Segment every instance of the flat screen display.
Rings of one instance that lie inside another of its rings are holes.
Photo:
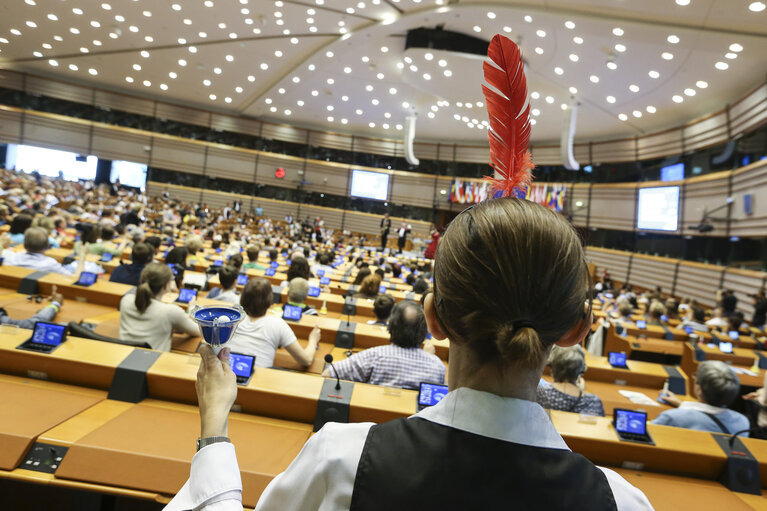
[[[322,277],[320,280],[320,284],[323,285],[329,285],[330,283],[330,278],[328,277]]]
[[[735,330],[731,330],[728,334],[731,340],[738,340],[739,338],[739,331]]]
[[[221,260],[214,260],[213,262],[213,266],[215,267],[219,267],[223,266],[223,261]]]
[[[636,326],[641,329],[646,329],[647,325],[645,320],[637,320],[636,322]]]
[[[110,262],[113,258],[113,254],[108,252],[103,252],[100,259],[101,262]]]
[[[420,385],[418,400],[419,405],[424,406],[433,406],[440,402],[448,392],[448,386],[423,382]]]
[[[719,348],[722,353],[725,353],[729,354],[733,353],[733,344],[730,342],[720,342],[719,344]]]
[[[182,288],[179,293],[179,297],[178,297],[177,301],[183,303],[187,303],[193,299],[197,297],[197,290],[185,288]]]
[[[58,346],[63,340],[67,326],[42,322],[36,322],[32,337],[31,342],[53,346]]]
[[[354,197],[365,198],[384,201],[388,200],[389,182],[390,174],[358,170],[353,170],[350,195]]]
[[[621,433],[628,433],[640,435],[646,434],[646,413],[615,408],[614,412],[615,426],[616,430]]]
[[[276,270],[273,268],[269,268],[265,270],[265,275],[268,276],[273,276],[276,274]]]
[[[301,307],[285,304],[283,310],[283,319],[288,320],[294,321],[298,321],[301,319],[302,311]]]
[[[118,178],[122,185],[124,185],[144,190],[146,185],[147,173],[147,165],[133,162],[116,160],[112,162],[112,166],[110,176],[110,181],[114,183]]]
[[[320,269],[316,271],[316,275],[319,277],[321,277],[325,275],[325,271],[324,269]]]
[[[620,352],[608,352],[608,361],[611,366],[616,367],[626,367],[626,360],[627,356],[626,353]]]
[[[680,163],[660,168],[661,177],[661,181],[676,181],[684,179],[684,163]]]
[[[97,280],[97,276],[95,273],[87,272],[82,272],[80,275],[78,280],[75,284],[82,286],[90,286],[94,284]]]
[[[647,188],[639,188],[638,195],[637,228],[642,229],[668,231],[676,231],[678,227],[679,201],[679,186],[673,186],[671,187]]]
[[[314,286],[310,286],[308,292],[308,296],[313,297],[317,297],[319,296],[321,291],[319,287]]]
[[[230,366],[237,377],[248,379],[252,375],[255,357],[250,355],[231,353],[230,352],[229,359]]]
[[[248,275],[243,273],[244,274],[239,274],[237,280],[237,285],[243,286],[247,284],[248,280]]]

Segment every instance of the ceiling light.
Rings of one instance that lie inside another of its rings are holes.
[[[616,44],[614,47],[616,51],[621,52],[621,53],[626,51],[626,46],[622,44]]]
[[[536,31],[536,35],[541,38],[547,37],[546,36],[546,32],[544,30],[540,30],[540,29]]]
[[[640,89],[639,86],[635,85],[636,84],[632,84],[628,87],[630,91],[635,93],[639,92]]]
[[[579,45],[583,43],[583,38],[579,37],[580,36],[575,36],[574,38],[573,36],[573,41],[575,44],[579,44]]]
[[[168,90],[168,85],[164,83],[161,83],[160,86],[161,89],[164,90]]]
[[[243,88],[239,86],[235,87],[235,92],[237,93],[241,93],[243,92]]]
[[[672,53],[668,52],[663,52],[661,55],[661,57],[665,60],[671,60],[675,57],[674,56]]]
[[[298,44],[299,41],[298,38],[294,37],[293,36],[290,40],[291,43],[294,44]]]
[[[355,112],[357,115],[361,115],[363,114],[363,110],[359,109],[356,109]]]
[[[147,17],[151,17],[152,15],[153,14],[149,11],[146,11],[146,10],[142,12],[143,16]]]
[[[686,6],[690,4],[690,0],[676,0],[676,4],[682,6]]]
[[[672,100],[676,103],[681,103],[685,100],[684,99],[682,96],[678,95],[674,95],[672,98]]]
[[[427,73],[424,73],[423,75],[423,79],[429,81],[427,80],[431,80],[431,75]]]
[[[171,8],[176,11],[180,11],[182,9],[181,5],[177,4],[173,4],[172,3]]]
[[[572,62],[578,62],[579,60],[579,58],[577,54],[571,54],[570,53],[569,58]]]
[[[172,71],[170,72],[169,73],[169,77],[172,79],[176,79],[177,77],[177,73]]]
[[[589,80],[593,83],[598,83],[599,81],[599,77],[595,75],[590,75]]]
[[[743,46],[737,43],[734,43],[729,46],[729,50],[733,52],[739,52],[743,50]]]
[[[561,75],[565,72],[564,71],[561,67],[556,67],[555,66],[554,71],[557,75]]]
[[[277,108],[273,106],[271,108],[270,106],[270,111],[274,113],[275,112],[277,111]]]
[[[684,90],[684,94],[691,97],[696,95],[696,90],[691,88],[687,88]]]
[[[487,16],[490,19],[494,19],[496,18],[496,14],[493,12],[489,12],[488,11]]]
[[[220,75],[222,73],[222,69],[219,67],[215,67],[213,70],[214,73]]]
[[[260,69],[264,70],[268,70],[269,65],[265,63],[261,63],[260,65]]]
[[[428,112],[427,115],[428,117],[433,119],[434,117],[435,119],[435,113],[433,112]]]
[[[613,104],[616,102],[616,98],[613,96],[607,96],[606,99],[607,102],[611,104]]]
[[[249,82],[254,82],[255,80],[255,76],[251,75],[250,74],[247,78]]]
[[[576,87],[571,86],[570,88],[569,86],[569,92],[572,94],[577,94],[578,90]]]
[[[381,47],[380,51],[383,53],[387,53],[389,51],[388,47],[384,46],[382,47]]]
[[[438,61],[438,65],[441,67],[446,67],[447,65],[447,64],[446,60],[442,59]]]
[[[628,120],[628,116],[625,114],[622,113],[618,115],[618,118],[622,121],[626,121]]]
[[[285,94],[286,90],[284,88],[280,88],[276,91],[280,94]]]
[[[139,71],[142,69],[141,65],[137,64],[133,64],[132,67],[134,70]]]
[[[209,96],[210,100],[216,100],[217,96],[214,94],[210,94]]]
[[[144,50],[140,52],[140,55],[144,58],[149,58],[150,56],[149,52],[145,50]]]
[[[304,106],[305,102],[302,100],[298,100],[297,103],[297,105],[301,107],[302,106]]]
[[[417,72],[418,71],[418,67],[414,65],[410,65],[409,69],[413,72]]]
[[[554,102],[554,98],[551,96],[547,96],[545,99],[545,101],[549,104],[553,104]]]
[[[402,107],[406,109],[409,108],[410,104],[406,101],[402,103]]]
[[[373,87],[373,86],[368,84],[365,88],[367,92],[372,92],[374,88]]]
[[[680,38],[677,36],[672,34],[667,37],[667,42],[671,43],[672,44],[676,44],[680,42]]]
[[[194,46],[189,46],[188,49],[189,52],[195,54],[197,52],[197,48]]]
[[[575,26],[576,26],[574,22],[568,20],[564,23],[565,27],[571,30],[575,28]]]
[[[212,82],[208,79],[204,79],[203,81],[203,85],[206,86],[210,86]]]
[[[544,53],[544,52],[543,48],[539,47],[536,47],[534,51],[535,51],[536,54],[540,55]]]
[[[651,114],[652,114],[656,113],[657,109],[654,106],[650,105],[646,107],[646,111]]]
[[[183,59],[179,59],[178,62],[179,65],[183,67],[187,65],[187,64],[186,60]]]
[[[540,111],[539,109],[535,108],[534,110],[533,108],[531,112],[533,116],[539,116],[541,112]]]
[[[135,80],[131,77],[129,76],[126,76],[125,80],[129,83],[133,83],[134,81]]]
[[[617,65],[614,61],[610,60],[608,60],[606,64],[606,67],[611,70],[616,70],[618,66]]]
[[[226,55],[225,58],[225,60],[229,62],[233,62],[234,58],[232,55]]]
[[[209,0],[206,0],[204,3],[205,6],[210,8],[214,6],[214,5],[213,1]]]
[[[334,84],[334,79],[332,78],[328,78],[326,82],[327,84],[332,85]]]
[[[540,95],[541,94],[536,91],[534,91],[531,93],[531,97],[534,99],[539,99]]]
[[[715,68],[719,70],[727,70],[729,66],[728,64],[724,62],[719,61],[715,63]]]
[[[374,99],[371,100],[371,102],[374,106],[378,106],[380,102],[379,101],[379,100],[374,98]]]
[[[481,27],[480,27],[476,25],[473,28],[474,31],[478,33],[481,32]]]
[[[766,4],[760,1],[756,1],[758,2],[752,2],[749,6],[749,10],[753,12],[759,12],[764,11],[767,6]]]
[[[38,57],[38,58],[43,57],[43,54],[41,52],[37,51],[35,51],[34,53],[33,51],[33,56]]]
[[[655,71],[656,70],[652,70],[648,72],[649,77],[653,78],[654,79],[658,79],[660,75],[659,72]]]
[[[137,33],[139,30],[137,26],[135,26],[131,25],[130,27],[129,25],[129,31],[134,32],[132,33]]]
[[[726,54],[725,53],[725,58],[730,59],[736,59],[738,55],[737,54],[737,53],[730,52]]]
[[[327,111],[332,111],[334,110],[334,106],[332,105],[327,105],[326,107]]]
[[[633,111],[633,116],[637,118],[641,118],[642,116],[642,112],[637,110]]]
[[[375,76],[380,80],[384,79],[384,77],[385,77],[383,73],[379,73]]]
[[[191,25],[192,24],[192,20],[187,18],[183,20],[183,23],[187,25]]]
[[[76,35],[80,33],[79,29],[73,27],[69,29],[71,33]],[[11,32],[13,32],[12,30]]]
[[[318,96],[319,92],[316,90],[312,90],[311,93],[311,95],[315,97]]]
[[[77,15],[82,15],[83,13],[82,9],[78,8],[74,8],[73,7],[72,12]]]
[[[81,47],[80,50],[81,53],[89,53],[89,52],[88,48],[84,47]]]
[[[396,95],[397,91],[397,89],[392,87],[392,88],[389,89],[389,93],[392,95]]]
[[[31,28],[36,28],[37,26],[37,24],[33,21],[26,21],[26,25]]]
[[[316,68],[317,67],[313,64],[311,64],[307,66],[307,69],[311,71],[314,71]]]
[[[110,5],[106,3],[102,3],[101,6],[104,10],[111,10],[111,5]]]
[[[532,23],[533,19],[531,16],[527,15],[524,17],[524,21],[528,23]]]
[[[612,32],[614,35],[619,37],[624,35],[624,33],[623,29],[617,27],[613,29]]]
[[[704,89],[708,87],[708,83],[704,81],[701,80],[696,82],[696,86],[699,88]]]
[[[332,116],[328,116],[327,118],[328,122],[332,122],[334,121],[334,117]]]
[[[276,50],[274,53],[275,56],[279,58],[283,56],[283,52],[280,50]]]
[[[451,77],[452,75],[452,71],[448,69],[447,69],[443,71],[444,76],[447,77]]]
[[[512,32],[512,31],[511,27],[507,26],[504,26],[503,29],[504,32],[508,33]]]
[[[375,127],[375,123],[374,122],[370,122],[369,125],[370,128],[374,128]]]
[[[29,4],[27,5],[35,6],[36,4],[35,0],[25,0],[25,3]]]
[[[144,86],[149,87],[151,86],[151,81],[147,80],[145,80],[142,82]]]
[[[426,53],[424,56],[424,58],[428,61],[432,61],[434,57],[432,53]]]
[[[265,101],[266,104],[272,104],[272,99],[270,98],[266,98]]]
[[[300,78],[298,76],[294,76],[292,79],[292,82],[297,84],[298,83],[300,82]]]
[[[55,60],[54,59],[50,59],[48,62],[52,67],[56,67],[58,66],[58,62]]]
[[[19,36],[21,35],[21,32],[19,30],[15,29],[12,29],[10,30],[11,34]]]

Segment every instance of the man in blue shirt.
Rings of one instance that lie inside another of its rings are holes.
[[[146,265],[151,262],[154,256],[154,250],[152,246],[146,243],[137,243],[132,250],[131,258],[132,264],[121,265],[114,269],[110,277],[110,281],[120,283],[138,286],[141,273]]]
[[[734,434],[749,429],[749,420],[743,415],[727,408],[738,396],[740,387],[739,381],[733,370],[726,363],[719,361],[705,361],[699,365],[696,376],[695,393],[700,401],[681,401],[674,395],[667,391],[661,394],[661,398],[667,403],[678,408],[662,412],[652,423],[710,432]],[[742,436],[748,436],[747,432]]]

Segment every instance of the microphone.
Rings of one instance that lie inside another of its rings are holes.
[[[326,354],[324,358],[325,362],[329,364],[333,371],[336,377],[337,381],[335,388],[335,390],[340,390],[341,388],[340,379],[336,370],[334,366],[333,365],[333,356],[329,353],[327,354]]]
[[[732,450],[735,440],[738,436],[744,433],[749,433],[749,434],[760,431],[764,431],[764,427],[757,427],[755,428],[745,429],[732,434],[729,440],[729,444],[730,450]],[[331,358],[332,360],[332,355]]]

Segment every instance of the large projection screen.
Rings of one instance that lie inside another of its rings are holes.
[[[352,174],[351,189],[350,194],[354,197],[364,198],[385,201],[388,199],[389,184],[389,174],[385,173],[364,171],[360,170],[353,170]]]
[[[677,231],[678,227],[679,201],[679,186],[673,186],[671,187],[645,188],[639,188],[637,219],[637,228],[645,230],[672,231]]]

